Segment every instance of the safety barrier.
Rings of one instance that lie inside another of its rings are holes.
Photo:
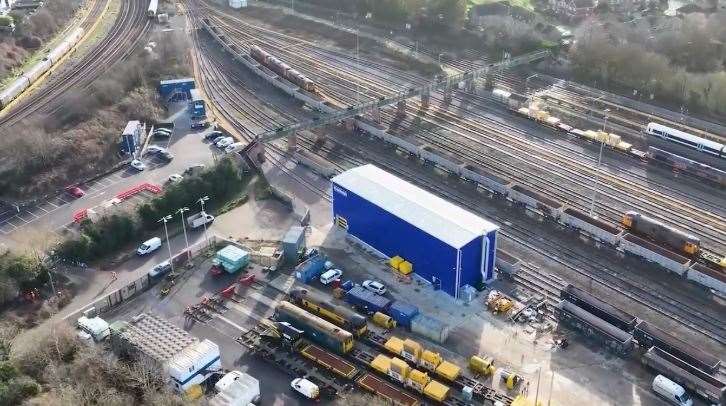
[[[147,183],[143,183],[125,191],[118,193],[115,197],[122,201],[132,197],[137,194],[143,191],[147,191],[155,194],[159,194],[162,189],[158,186],[153,184]]]
[[[80,223],[86,219],[88,218],[88,209],[82,209],[80,210],[79,210],[73,214],[73,221],[76,223]]]

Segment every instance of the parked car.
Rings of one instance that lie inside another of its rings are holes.
[[[223,149],[230,145],[234,142],[234,139],[231,137],[225,137],[223,138],[215,143],[215,144],[218,148]]]
[[[365,280],[362,284],[363,287],[368,290],[379,295],[382,295],[386,293],[386,287],[381,283],[377,281],[371,280]]]
[[[189,168],[186,168],[183,174],[186,175],[190,175],[201,172],[205,169],[205,165],[200,163],[201,164],[197,164],[187,167]]]
[[[190,127],[191,129],[196,130],[207,128],[209,125],[210,124],[206,121],[201,121],[197,122],[192,122],[191,126]]]
[[[217,130],[207,133],[204,137],[204,139],[209,140],[213,140],[219,137],[221,137],[225,135],[223,132]]]
[[[157,129],[156,129],[152,132],[152,136],[155,137],[163,138],[167,138],[171,137],[172,133],[172,131],[167,129],[161,128]]]
[[[332,269],[327,271],[320,276],[320,281],[323,285],[327,285],[336,280],[340,279],[342,275],[342,271],[339,269]]]
[[[168,259],[165,261],[160,263],[153,267],[149,273],[150,278],[151,277],[156,277],[171,271],[171,265]]]
[[[66,189],[69,194],[74,197],[79,198],[83,197],[85,195],[85,191],[84,191],[79,187],[77,186],[67,187]]]
[[[142,244],[137,250],[137,254],[141,256],[151,253],[160,248],[162,243],[160,237],[153,237]]]
[[[141,160],[135,159],[131,161],[130,166],[135,169],[139,171],[142,171],[146,169],[146,166]]]
[[[146,150],[146,154],[151,155],[153,155],[166,151],[166,148],[156,145],[149,145]]]
[[[225,148],[225,153],[230,153],[235,152],[243,148],[245,144],[244,144],[240,142],[234,142]]]
[[[183,176],[178,174],[173,174],[168,177],[168,182],[173,183],[177,183],[182,181],[183,180]]]
[[[173,160],[174,159],[174,155],[170,152],[167,150],[166,150],[159,153],[159,157],[163,160],[167,162],[169,162]]]

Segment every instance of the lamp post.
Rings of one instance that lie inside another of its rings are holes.
[[[188,207],[183,207],[178,209],[176,213],[180,214],[181,220],[182,222],[185,241],[188,260],[189,261],[191,261],[191,253],[189,249],[188,237],[187,236],[184,214],[186,212],[190,210]]]
[[[167,215],[158,220],[157,222],[163,222],[164,226],[165,233],[168,251],[171,271],[173,272],[174,268],[173,265],[172,254],[169,239],[168,233],[167,222],[172,219],[172,215]]]
[[[205,202],[209,200],[209,196],[204,196],[199,198],[197,202],[201,205],[201,213],[206,216],[205,207],[204,209]],[[209,241],[207,231],[206,222],[203,223],[205,239],[207,247],[209,247]]]
[[[604,145],[605,138],[604,134],[601,139],[601,143],[597,165],[596,167],[595,182],[594,190],[589,214],[592,218],[594,211],[594,207],[599,188],[600,168]],[[608,118],[607,113],[611,110],[608,109],[603,110],[606,114],[604,117],[603,128],[603,134],[605,131]]]

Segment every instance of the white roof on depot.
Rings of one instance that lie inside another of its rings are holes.
[[[452,203],[370,164],[348,170],[334,177],[333,182],[356,194],[442,241],[455,248],[461,248],[475,238],[498,229],[498,226]]]

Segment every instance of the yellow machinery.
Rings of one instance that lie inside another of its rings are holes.
[[[392,268],[397,270],[399,267],[400,263],[404,261],[405,260],[401,257],[399,256],[395,256],[391,258],[390,257],[389,264]]]
[[[404,358],[410,361],[415,364],[418,364],[423,348],[419,343],[413,340],[409,339],[405,339],[403,342],[403,347],[402,351],[400,355]]]
[[[375,312],[372,318],[373,323],[381,327],[389,330],[396,327],[396,321],[389,316],[379,312]]]
[[[404,261],[400,263],[398,268],[398,272],[403,275],[408,275],[412,273],[413,271],[413,264],[408,261]]]
[[[437,366],[443,362],[443,359],[440,354],[429,350],[424,350],[421,355],[419,364],[426,369],[431,371],[435,371]]]
[[[486,376],[490,375],[494,372],[495,368],[494,363],[494,359],[488,356],[482,357],[476,356],[472,356],[469,361],[469,368],[474,372]]]
[[[513,390],[515,386],[516,386],[523,380],[520,376],[513,372],[508,370],[501,370],[500,375],[502,380],[505,381],[508,390]]]
[[[390,358],[384,355],[378,354],[370,364],[372,368],[380,372],[389,376],[398,382],[402,383],[404,386],[412,388],[430,398],[440,402],[444,401],[448,398],[450,391],[449,387],[430,378],[427,373],[412,368],[403,360],[399,358]]]

